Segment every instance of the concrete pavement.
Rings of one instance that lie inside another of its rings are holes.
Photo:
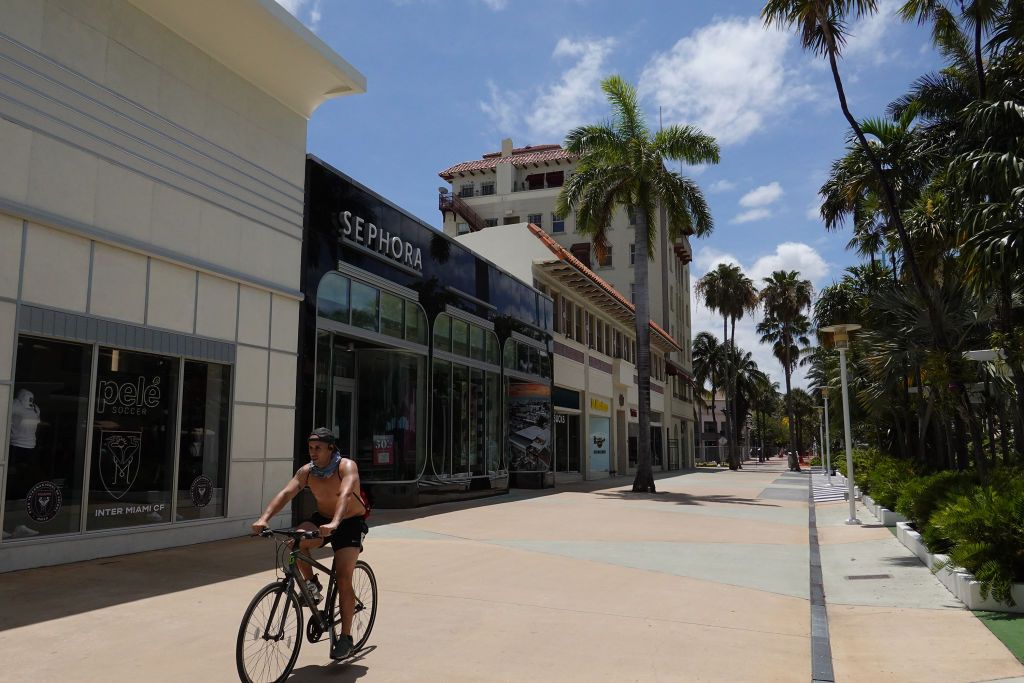
[[[779,467],[748,464],[744,471],[709,470],[660,478],[656,495],[630,495],[626,479],[412,510],[375,511],[364,557],[374,568],[380,588],[378,617],[366,651],[347,663],[331,664],[325,643],[304,643],[292,681],[480,681],[810,681],[810,663],[807,477],[783,473]],[[234,681],[234,643],[240,617],[253,592],[273,578],[273,544],[262,539],[238,540],[0,575],[0,658],[4,680],[121,681]],[[875,566],[899,548],[867,549],[891,536],[885,529],[849,529],[832,512],[842,506],[817,506],[823,561],[830,622],[837,680],[915,680],[978,681],[1024,675],[1024,669],[969,611],[932,603],[945,597],[926,587],[930,576],[899,580],[887,602],[883,586],[871,584],[869,601],[846,568],[854,555],[860,573],[893,573],[910,565],[876,571]],[[960,666],[952,658],[954,637],[972,663]],[[910,666],[896,666],[897,652],[909,652]]]

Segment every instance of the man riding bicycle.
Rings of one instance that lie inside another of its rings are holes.
[[[308,487],[316,500],[317,511],[296,528],[300,530],[319,531],[320,539],[302,540],[300,547],[304,550],[323,547],[330,541],[334,554],[334,568],[338,589],[342,626],[342,633],[331,653],[332,659],[342,659],[350,654],[353,644],[351,632],[355,603],[352,581],[353,572],[368,529],[364,518],[369,511],[361,495],[358,467],[353,460],[342,456],[336,447],[334,434],[328,428],[317,428],[307,439],[310,462],[299,469],[285,487],[272,499],[261,517],[252,524],[253,533],[258,534],[269,526],[269,520],[275,515],[304,488]],[[297,561],[298,567],[314,600],[318,602],[322,599],[319,581],[308,563]]]

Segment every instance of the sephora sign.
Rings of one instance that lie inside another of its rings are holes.
[[[414,269],[418,272],[422,272],[422,260],[421,249],[397,235],[392,235],[389,231],[379,227],[361,217],[353,215],[351,211],[342,211],[338,215],[342,230],[343,239],[355,243],[380,255],[395,261],[403,265]]]

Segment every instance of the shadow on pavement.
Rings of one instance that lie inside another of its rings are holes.
[[[367,666],[356,663],[375,650],[377,646],[370,646],[361,650],[358,654],[343,661],[332,662],[321,665],[307,665],[294,670],[287,680],[293,683],[299,683],[330,680],[340,682],[354,681],[366,676],[369,671]]]
[[[912,555],[910,556],[901,556],[882,558],[882,561],[890,565],[904,567],[923,567],[924,565],[918,557]]]
[[[775,504],[767,503],[757,499],[724,494],[695,495],[679,492],[664,492],[652,494],[638,494],[627,491],[602,491],[597,494],[605,498],[631,501],[644,500],[668,503],[678,505],[693,505],[697,506],[716,503],[770,507],[780,507]]]

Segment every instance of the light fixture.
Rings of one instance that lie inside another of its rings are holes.
[[[849,516],[845,524],[851,525],[860,524],[860,520],[856,516],[856,509],[854,475],[854,467],[852,455],[852,443],[850,421],[846,359],[845,355],[849,347],[849,332],[856,331],[862,327],[858,324],[836,324],[819,328],[819,331],[832,334],[835,348],[839,351],[844,419],[845,450],[846,450],[849,510]]]

